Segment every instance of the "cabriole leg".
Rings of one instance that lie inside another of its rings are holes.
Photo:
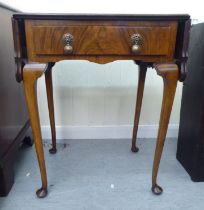
[[[44,156],[43,146],[41,132],[39,116],[37,100],[36,88],[36,84],[37,80],[45,71],[47,67],[47,65],[43,64],[28,64],[24,66],[23,71],[23,81],[25,94],[30,121],[33,134],[36,152],[41,174],[42,186],[40,189],[38,189],[36,193],[39,198],[44,198],[47,194],[47,179],[45,163]]]
[[[136,101],[136,105],[134,121],[133,129],[132,140],[132,144],[131,151],[134,152],[138,152],[139,150],[139,149],[136,145],[137,134],[139,121],[141,110],[141,108],[143,96],[145,81],[147,68],[147,64],[145,63],[140,63],[139,66],[138,84],[137,95]]]
[[[157,178],[160,161],[166,136],[170,116],[174,99],[177,83],[179,74],[178,67],[176,64],[159,64],[155,66],[158,75],[159,75],[163,78],[164,86],[163,94],[162,109],[161,108],[159,127],[156,146],[154,160],[153,164],[152,179],[152,192],[157,195],[162,194],[163,190],[157,183]]]
[[[45,78],[46,86],[47,96],[48,106],[50,122],[52,138],[52,148],[48,151],[52,154],[55,154],[57,152],[56,145],[56,137],[55,122],[54,107],[53,96],[53,92],[52,75],[52,68],[54,64],[55,63],[49,63],[48,67],[45,73]]]

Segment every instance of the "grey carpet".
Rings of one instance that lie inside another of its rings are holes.
[[[164,193],[160,196],[153,195],[150,190],[151,184],[151,174],[155,141],[150,139],[140,139],[138,144],[140,149],[139,153],[134,154],[130,152],[130,140],[123,140],[67,140],[58,144],[58,153],[55,155],[51,155],[47,152],[50,146],[48,142],[44,145],[47,169],[49,188],[49,193],[47,197],[43,199],[38,199],[35,195],[36,188],[40,187],[40,176],[34,150],[33,148],[21,149],[21,153],[16,161],[16,174],[15,183],[8,197],[4,198],[0,198],[0,209],[3,210],[99,210],[135,210],[139,209],[144,210],[148,209],[155,210],[175,210],[179,209],[192,210],[200,210],[204,209],[204,183],[196,183],[191,181],[188,175],[175,158],[176,148],[176,140],[169,138],[166,142],[160,167],[158,183],[163,187]]]

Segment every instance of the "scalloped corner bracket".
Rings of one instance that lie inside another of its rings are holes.
[[[178,66],[180,71],[179,80],[181,82],[183,82],[185,80],[187,73],[187,68],[188,52],[189,46],[190,34],[191,24],[191,20],[189,19],[190,20],[186,21],[184,28],[184,34],[183,47],[180,57],[179,55],[179,59],[176,62]]]
[[[20,83],[23,79],[23,76],[22,71],[25,64],[25,62],[20,58],[15,58],[15,69],[16,67],[15,72],[16,81]]]
[[[179,81],[182,82],[185,80],[187,73],[187,63],[188,57],[184,57],[180,60],[176,61],[177,66],[178,64],[179,70]]]

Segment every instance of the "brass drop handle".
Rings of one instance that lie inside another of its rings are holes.
[[[64,44],[64,52],[67,54],[71,54],[73,51],[73,46],[72,46],[74,38],[73,35],[69,34],[71,33],[67,33],[63,35],[62,40]]]
[[[132,51],[133,53],[137,53],[141,52],[142,46],[142,36],[138,33],[134,34],[131,36],[132,47]]]

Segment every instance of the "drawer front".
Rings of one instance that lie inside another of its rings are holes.
[[[104,55],[111,55],[115,56],[120,55],[124,55],[157,56],[173,56],[174,52],[177,29],[177,22],[120,22],[114,22],[106,21],[108,22],[93,21],[89,22],[83,21],[54,21],[26,20],[25,24],[28,54],[32,56],[61,56],[78,55],[82,56],[84,55],[89,56]],[[66,44],[63,41],[63,34],[70,34],[73,36],[73,40],[70,44],[73,48],[72,52],[67,54],[64,49]],[[140,51],[132,52],[132,48],[135,43],[131,37],[135,34],[139,35],[140,40],[139,43]]]

